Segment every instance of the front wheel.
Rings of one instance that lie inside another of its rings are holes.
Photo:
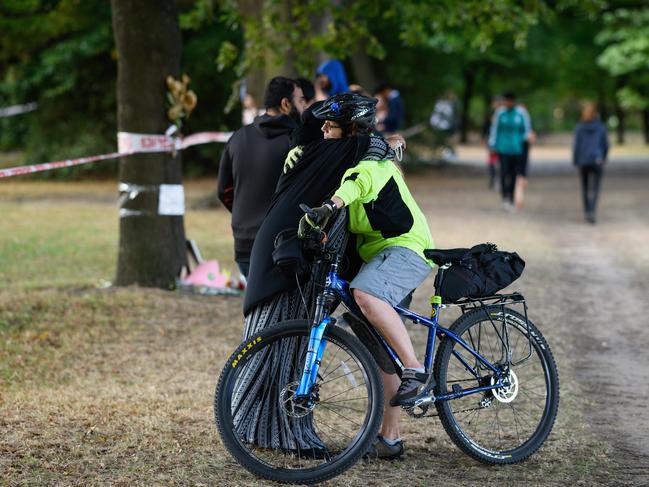
[[[537,328],[516,311],[500,306],[489,306],[464,314],[449,329],[493,365],[504,371],[503,387],[473,394],[451,400],[437,402],[436,407],[445,430],[460,449],[475,459],[488,464],[512,464],[526,459],[540,447],[549,435],[557,414],[559,399],[559,381],[554,358],[546,341]],[[435,360],[435,375],[438,380],[436,396],[458,392],[470,388],[487,386],[499,383],[494,373],[454,340],[446,336],[442,341]]]
[[[375,361],[364,346],[355,337],[335,326],[328,326],[323,338],[326,345],[316,382],[309,401],[295,400],[294,394],[302,374],[310,330],[309,323],[303,319],[278,324],[242,343],[228,360],[219,380],[215,397],[214,410],[219,432],[226,448],[241,465],[257,476],[286,483],[310,483],[321,482],[342,473],[360,458],[376,435],[382,418],[383,404],[383,386]]]

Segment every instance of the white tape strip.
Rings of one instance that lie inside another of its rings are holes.
[[[184,189],[182,185],[175,185],[163,184],[160,185],[158,203],[158,212],[160,215],[175,216],[181,216],[185,214],[184,197]]]
[[[185,203],[184,187],[180,184],[142,185],[120,182],[118,188],[120,195],[119,201],[120,211],[120,217],[127,217],[147,215],[180,216],[184,215],[185,211]],[[134,204],[141,207],[137,209],[124,207],[131,205],[131,201],[139,197],[144,199],[138,203]]]
[[[26,104],[9,106],[7,107],[0,108],[0,118],[8,117],[16,115],[33,111],[39,106],[36,102],[32,102]]]

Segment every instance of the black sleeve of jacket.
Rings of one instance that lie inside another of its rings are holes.
[[[229,144],[227,144],[223,152],[220,163],[218,177],[218,186],[217,193],[219,199],[228,210],[232,212],[233,201],[234,197],[234,183],[232,171],[232,162]]]

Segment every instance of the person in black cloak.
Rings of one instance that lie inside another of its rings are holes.
[[[323,140],[322,121],[315,118],[312,112],[320,106],[320,101],[307,109],[302,116],[302,126],[292,134],[292,143],[297,149],[289,153],[284,173],[280,178],[268,212],[258,232],[251,252],[250,271],[243,307],[245,317],[244,339],[279,322],[294,319],[308,319],[310,315],[309,303],[314,303],[317,291],[314,284],[320,282],[327,269],[314,269],[309,278],[300,282],[301,292],[297,285],[297,277],[287,275],[273,264],[272,254],[276,236],[287,229],[296,229],[303,214],[298,205],[302,203],[315,207],[333,194],[346,170],[354,166],[361,160],[394,158],[394,153],[386,141],[379,137],[369,136],[369,126],[366,134],[340,139]],[[249,368],[250,372],[234,390],[232,406],[238,410],[235,422],[238,433],[248,441],[259,446],[287,450],[318,448],[323,445],[310,425],[308,417],[286,423],[275,411],[281,386],[270,392],[265,386],[269,373],[290,382],[295,371],[282,370],[293,361],[284,359],[294,353],[303,353],[306,343],[294,343],[292,347]],[[340,250],[347,241],[347,222],[346,211],[340,211],[330,225],[328,233],[329,242]],[[353,276],[360,265],[350,250],[356,246],[347,245],[345,253],[348,261],[347,277]]]

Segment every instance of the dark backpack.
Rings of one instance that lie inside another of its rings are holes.
[[[436,287],[444,303],[453,303],[465,297],[472,298],[481,298],[493,295],[500,290],[506,287],[518,278],[522,273],[525,263],[515,252],[498,251],[496,245],[490,243],[477,245],[467,250],[459,261],[454,263],[444,271],[441,286],[439,284],[439,272],[435,282]]]

